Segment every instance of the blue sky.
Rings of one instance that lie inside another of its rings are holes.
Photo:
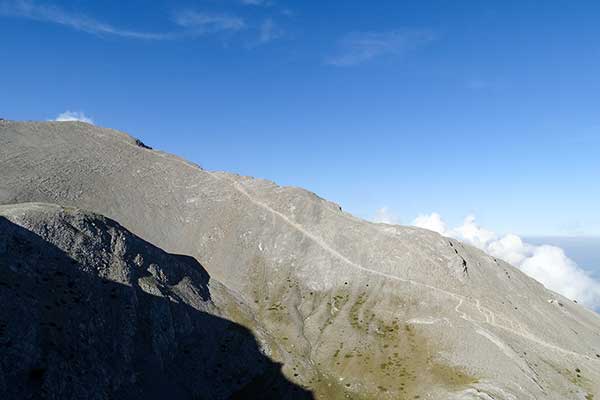
[[[84,113],[97,124],[129,132],[150,145],[186,157],[210,169],[226,170],[271,179],[281,184],[305,187],[338,203],[355,215],[371,219],[383,206],[393,220],[409,224],[417,215],[438,212],[453,227],[473,212],[482,224],[497,232],[530,235],[600,235],[600,23],[600,1],[534,1],[316,1],[250,0],[69,2],[0,0],[0,117],[21,120],[49,120],[67,111]]]

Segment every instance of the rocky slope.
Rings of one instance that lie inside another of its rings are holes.
[[[190,257],[168,254],[133,235],[115,222],[101,216],[47,204],[30,203],[0,207],[0,372],[0,397],[4,399],[46,398],[99,399],[180,398],[219,399],[255,397],[268,398],[310,398],[309,393],[287,381],[278,368],[262,351],[268,348],[269,337],[259,331],[254,333],[263,341],[262,348],[249,330],[230,320],[253,318],[235,296],[216,282],[210,280],[203,267]]]
[[[423,229],[370,223],[351,216],[332,203],[302,189],[278,186],[271,182],[220,172],[209,172],[179,158],[141,146],[129,135],[81,123],[23,123],[0,121],[0,204],[40,201],[88,209],[116,220],[134,233],[169,252],[192,256],[217,280],[241,297],[254,316],[243,324],[254,332],[266,332],[273,339],[271,359],[283,363],[283,374],[296,384],[309,388],[316,398],[358,398],[589,399],[600,395],[600,319],[598,315],[545,288],[516,269],[473,248]]]

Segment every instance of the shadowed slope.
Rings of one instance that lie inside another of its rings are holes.
[[[193,258],[167,254],[131,234],[114,222],[100,216],[44,204],[22,204],[0,207],[0,358],[0,397],[4,399],[39,398],[72,399],[145,399],[312,398],[310,393],[286,380],[277,364],[264,355],[251,332],[236,323],[221,317],[224,313],[211,299],[211,293],[223,298],[225,289],[210,279],[205,270]]]

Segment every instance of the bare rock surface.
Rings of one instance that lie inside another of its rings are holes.
[[[237,315],[247,313],[227,290],[210,279],[205,270],[191,257],[168,254],[131,234],[115,222],[101,216],[47,204],[30,203],[0,207],[0,361],[0,399],[141,399],[188,398],[193,399],[266,398],[310,398],[310,393],[285,380],[278,366],[267,357],[251,332],[231,320],[227,310],[237,309]]]
[[[311,390],[316,398],[545,399],[589,399],[600,396],[600,316],[547,289],[517,269],[474,248],[426,230],[366,222],[342,211],[338,206],[300,188],[282,187],[268,181],[221,172],[206,171],[178,157],[143,147],[127,134],[82,123],[25,123],[2,121],[0,125],[0,204],[40,201],[88,209],[116,220],[131,231],[167,251],[194,257],[213,277],[242,298],[253,315],[244,325],[254,332],[265,332],[272,340],[270,358],[282,363],[285,377]]]

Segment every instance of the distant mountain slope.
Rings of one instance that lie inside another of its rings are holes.
[[[310,388],[318,398],[428,398],[561,399],[600,395],[600,316],[548,290],[518,270],[471,247],[426,230],[366,222],[341,211],[338,206],[302,189],[278,186],[272,182],[220,172],[205,171],[177,157],[138,146],[133,138],[118,132],[81,123],[22,123],[0,122],[0,203],[43,201],[90,209],[115,219],[135,233],[170,252],[189,255],[197,259],[212,276],[242,296],[252,310],[258,325],[272,336],[281,348],[270,356],[284,364],[283,373],[298,384]]]

